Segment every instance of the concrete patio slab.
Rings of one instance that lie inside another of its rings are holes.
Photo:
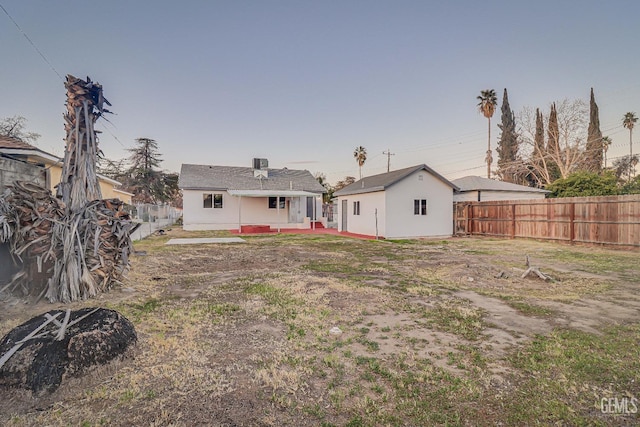
[[[171,239],[164,244],[169,245],[176,245],[197,244],[226,243],[243,243],[246,241],[244,239],[237,237],[233,237],[229,238],[177,238]]]

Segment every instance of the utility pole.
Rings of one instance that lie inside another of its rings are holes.
[[[387,172],[390,172],[390,156],[395,155],[395,153],[391,153],[389,148],[387,151],[383,151],[383,153],[381,154],[387,155],[388,159]]]

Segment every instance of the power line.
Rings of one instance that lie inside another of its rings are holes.
[[[40,50],[26,33],[19,25],[9,13],[1,3],[0,7],[3,11],[13,23],[21,34],[23,35],[40,56],[49,66],[54,73],[60,78],[60,80],[64,81],[63,77],[60,74],[46,57]]]

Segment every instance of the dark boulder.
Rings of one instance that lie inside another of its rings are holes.
[[[94,366],[103,365],[119,357],[123,357],[136,341],[136,334],[133,324],[119,313],[113,310],[98,308],[87,308],[74,311],[53,310],[33,318],[10,331],[0,342],[0,388],[21,388],[30,390],[36,394],[55,391],[60,385],[64,378],[70,376],[80,376]]]

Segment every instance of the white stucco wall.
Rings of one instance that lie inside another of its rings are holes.
[[[305,226],[309,228],[309,222],[298,221],[297,214],[297,205],[301,208],[303,217],[306,213],[306,197],[285,198],[285,209],[272,209],[268,207],[268,198],[256,197],[241,197],[233,196],[224,191],[190,190],[183,190],[183,229],[188,230],[224,230],[237,229],[240,223],[244,225],[268,225],[274,228],[292,228]],[[223,208],[203,208],[203,194],[223,194]],[[321,215],[321,200],[318,196],[317,207],[318,220]],[[290,215],[290,207],[296,208],[296,215]]]
[[[346,231],[352,233],[374,236],[376,235],[376,209],[377,211],[378,236],[385,236],[385,192],[379,191],[377,192],[351,195],[338,198],[338,227],[339,231]],[[342,219],[342,201],[347,200],[347,224],[345,229]],[[353,203],[358,201],[360,202],[360,215],[354,215],[353,207]]]
[[[386,238],[405,238],[451,236],[453,232],[453,188],[426,171],[419,170],[397,183],[389,187],[386,192]],[[414,203],[414,199],[427,199],[427,215],[414,215]]]
[[[451,236],[453,231],[453,188],[425,171],[420,170],[389,187],[384,191],[343,196],[338,197],[338,213],[337,218],[339,231],[344,231],[372,236],[376,235],[376,208],[378,223],[378,235],[387,239],[427,237]],[[414,215],[414,199],[425,199],[429,202],[427,215]],[[347,227],[345,228],[342,219],[342,204],[343,200],[347,200]],[[360,201],[360,215],[353,215],[353,201]]]
[[[543,193],[508,191],[481,191],[481,201],[492,201],[515,200],[545,199],[545,194]],[[455,202],[474,201],[478,201],[478,191],[473,190],[457,194],[453,196]]]

